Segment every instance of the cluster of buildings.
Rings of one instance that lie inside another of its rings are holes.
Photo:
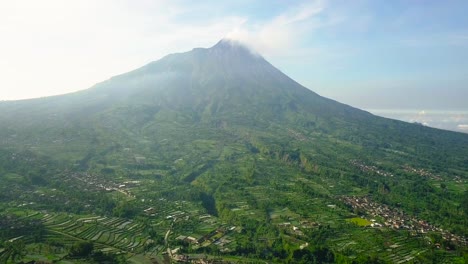
[[[320,226],[320,224],[315,222],[310,222],[307,220],[302,220],[301,222],[300,220],[300,225],[294,225],[290,222],[287,222],[279,223],[278,226],[279,227],[285,230],[289,233],[295,235],[300,236],[304,236],[304,234],[302,230],[300,229],[308,229],[318,227]]]
[[[222,226],[203,236],[197,239],[197,238],[191,236],[187,236],[181,235],[176,238],[176,240],[181,240],[193,245],[206,246],[211,245],[209,244],[214,244],[221,247],[221,248],[228,244],[232,242],[232,241],[228,239],[225,235],[230,232],[235,230],[236,228],[235,226],[225,227],[227,226]]]
[[[407,165],[406,165],[402,168],[407,172],[416,174],[420,176],[429,178],[433,180],[441,181],[442,179],[441,177],[421,168],[419,169],[414,168]]]
[[[369,220],[372,222],[371,227],[380,227],[384,226],[389,228],[398,229],[405,229],[413,231],[417,233],[437,232],[441,234],[444,239],[466,246],[468,242],[467,238],[453,234],[441,228],[432,225],[423,220],[418,219],[415,217],[406,215],[403,211],[397,209],[393,209],[388,206],[371,201],[369,197],[348,196],[340,198],[343,202],[349,205],[353,208],[363,212],[367,215],[372,217],[381,219],[381,223],[374,219]]]
[[[459,176],[455,176],[453,180],[457,183],[460,184],[462,184],[466,182],[466,180],[464,180]]]
[[[393,174],[379,169],[375,166],[371,165],[368,165],[358,160],[351,160],[350,163],[354,166],[360,169],[361,171],[366,172],[372,172],[385,177],[391,177],[395,176]]]
[[[233,226],[228,227],[224,226],[218,228],[207,234],[197,239],[197,238],[190,236],[179,235],[175,240],[183,241],[192,245],[196,248],[197,247],[205,247],[213,244],[219,247],[221,252],[229,252],[230,250],[224,246],[232,242],[226,235],[230,232],[234,231],[237,227]],[[192,254],[188,255],[179,253],[180,248],[177,248],[173,250],[168,250],[168,254],[172,260],[177,262],[192,263],[223,263],[216,260],[209,260],[206,255],[200,254]]]
[[[110,181],[108,181],[102,177],[99,177],[95,175],[87,173],[72,173],[71,177],[83,182],[90,186],[99,190],[107,191],[108,192],[113,191],[117,191],[122,193],[130,197],[135,198],[135,196],[127,188],[132,187],[139,185],[141,183],[138,181],[127,181],[120,184]]]
[[[220,263],[224,263],[224,262],[213,259],[210,260],[206,255],[202,254],[193,254],[189,255],[179,254],[175,254],[172,256],[172,260],[181,263],[190,263],[205,264]]]

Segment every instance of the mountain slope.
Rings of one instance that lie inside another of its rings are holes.
[[[83,91],[60,96],[0,103],[0,130],[1,180],[5,182],[0,200],[6,204],[11,203],[24,188],[31,190],[31,199],[36,191],[51,187],[63,192],[71,207],[62,207],[56,202],[38,202],[34,210],[53,208],[57,211],[75,210],[81,213],[112,214],[131,218],[138,214],[127,207],[144,209],[163,199],[176,202],[182,201],[225,222],[241,226],[246,230],[262,223],[270,236],[280,237],[287,243],[310,242],[315,233],[280,235],[280,212],[287,212],[288,217],[299,218],[338,228],[347,226],[346,218],[369,213],[350,210],[342,201],[351,196],[366,197],[424,219],[459,234],[466,235],[467,209],[463,208],[468,176],[468,135],[435,129],[383,118],[320,96],[299,84],[241,44],[228,40],[222,40],[211,48],[198,48],[188,52],[170,55],[126,74],[119,75]],[[90,176],[94,185],[125,186],[118,191],[138,198],[130,201],[100,194],[90,186],[81,186]],[[187,227],[198,224],[181,224],[179,234],[196,231]],[[272,245],[265,243],[266,251],[254,253],[260,258],[264,252],[273,252]],[[340,250],[331,242],[330,247],[338,254],[353,255]],[[133,181],[143,182],[142,186],[124,187]],[[238,255],[250,247],[239,243]],[[340,206],[336,211],[327,210],[329,204]],[[355,232],[353,228],[342,233],[349,235]],[[77,199],[80,191],[87,199]],[[249,236],[242,233],[240,242]]]
[[[0,114],[4,128],[2,136],[8,138],[8,129],[15,130],[29,127],[46,133],[49,128],[63,127],[70,130],[82,130],[84,125],[90,129],[101,122],[114,122],[114,115],[122,119],[114,126],[128,126],[130,130],[134,129],[138,130],[160,118],[176,113],[187,124],[194,125],[198,124],[242,126],[263,130],[273,125],[300,129],[302,133],[315,132],[351,141],[360,145],[389,146],[399,151],[407,151],[419,145],[429,152],[424,151],[419,155],[436,155],[450,151],[460,153],[468,143],[467,137],[463,135],[376,117],[368,113],[322,97],[305,88],[282,73],[258,55],[254,54],[241,44],[228,40],[222,40],[213,47],[208,49],[199,48],[185,53],[168,55],[162,59],[131,72],[114,77],[87,90],[67,95],[13,102],[3,102],[0,106]],[[458,165],[465,165],[466,160],[457,155],[449,161],[457,160]],[[432,148],[439,149],[435,154]]]

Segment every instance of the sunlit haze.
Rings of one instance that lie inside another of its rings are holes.
[[[233,1],[141,0],[0,0],[0,263],[114,263],[118,264],[183,263],[354,263],[468,263],[468,0],[239,0]]]
[[[0,73],[0,100],[12,100],[62,94],[85,89],[112,76],[132,70],[171,53],[188,51],[195,47],[210,47],[222,38],[233,38],[245,43],[261,54],[274,65],[297,81],[320,94],[361,108],[466,109],[468,94],[468,18],[466,12],[468,5],[465,1],[394,1],[390,4],[386,1],[237,1],[217,3],[210,1],[136,1],[46,0],[42,1],[1,1],[0,6]]]

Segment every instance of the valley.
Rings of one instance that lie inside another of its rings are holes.
[[[257,257],[275,260],[276,254],[289,254],[282,248],[303,248],[315,242],[325,241],[328,248],[334,252],[348,256],[358,256],[370,248],[383,261],[401,263],[417,259],[435,249],[445,253],[438,256],[439,260],[450,264],[457,257],[456,248],[466,247],[467,239],[433,226],[423,220],[404,215],[403,210],[372,202],[361,187],[355,186],[353,190],[346,190],[344,186],[349,186],[348,180],[341,175],[333,181],[327,173],[320,173],[318,168],[313,167],[310,173],[284,159],[278,174],[269,174],[267,178],[246,172],[244,182],[225,183],[213,193],[216,204],[210,204],[210,197],[204,197],[192,182],[187,182],[185,174],[180,172],[181,181],[177,183],[166,177],[174,168],[156,170],[147,164],[143,166],[138,159],[132,159],[135,166],[132,178],[120,177],[117,182],[115,176],[94,172],[66,172],[48,181],[60,181],[52,187],[30,185],[31,191],[25,191],[13,202],[3,203],[3,214],[17,217],[19,221],[36,222],[39,234],[12,237],[8,243],[22,243],[29,253],[22,256],[22,260],[69,261],[68,250],[74,244],[81,241],[92,241],[95,250],[110,255],[122,256],[131,263],[166,263],[169,258],[175,261],[249,261]],[[361,165],[354,168],[368,177],[398,177],[404,173],[410,173],[406,166],[393,171],[392,176],[382,168]],[[269,171],[268,156],[255,153],[255,170]],[[442,180],[454,188],[466,188],[466,181]],[[219,159],[213,169],[221,172],[223,167],[231,167]],[[439,179],[426,177],[431,186],[438,186]],[[181,166],[182,159],[176,159],[173,163],[182,172],[186,170]],[[210,176],[209,171],[203,171],[196,181]],[[1,256],[5,259],[11,256],[9,251],[4,250]],[[285,176],[291,168],[297,172]],[[259,182],[249,184],[249,177]],[[354,222],[356,218],[368,220]],[[114,173],[120,169],[112,167]],[[358,164],[353,159],[350,164]],[[8,189],[15,187],[13,182]]]

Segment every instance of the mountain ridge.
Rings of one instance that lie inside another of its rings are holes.
[[[130,72],[118,75],[84,90],[64,95],[43,98],[0,103],[0,116],[7,120],[19,115],[34,116],[33,120],[40,120],[41,116],[61,114],[71,117],[79,116],[81,111],[84,115],[95,114],[118,105],[126,105],[139,104],[174,109],[184,109],[186,114],[201,112],[199,119],[204,115],[219,120],[223,116],[230,115],[229,111],[241,113],[248,109],[252,115],[263,112],[269,112],[266,120],[287,119],[294,115],[304,122],[321,117],[330,123],[339,116],[340,122],[349,123],[353,126],[360,122],[368,123],[371,118],[375,124],[384,123],[383,118],[377,117],[367,112],[321,96],[298,83],[280,71],[259,55],[254,53],[246,46],[231,40],[223,39],[210,48],[197,48],[187,52],[170,54]],[[250,118],[248,114],[241,114],[237,118]],[[416,125],[404,124],[405,126],[421,129]],[[23,110],[27,107],[34,107],[31,111]],[[387,121],[395,123],[400,121]]]
[[[235,131],[251,131],[272,136],[271,129],[290,138],[281,128],[316,137],[328,137],[366,148],[373,146],[380,151],[388,147],[400,152],[416,154],[412,145],[424,146],[425,151],[417,155],[422,159],[429,160],[433,157],[443,158],[448,166],[461,166],[466,162],[463,157],[444,158],[442,154],[449,152],[463,153],[464,146],[468,145],[468,135],[450,132],[378,117],[367,112],[318,95],[290,78],[261,57],[252,54],[246,47],[220,41],[214,47],[172,54],[130,72],[113,77],[86,90],[66,95],[40,99],[0,104],[0,120],[6,129],[0,135],[6,138],[13,134],[30,143],[31,129],[40,131],[38,138],[48,139],[47,133],[61,127],[71,135],[101,138],[104,143],[112,145],[114,141],[107,136],[108,126],[113,127],[120,140],[130,135],[149,136],[153,128],[165,124],[172,127],[171,120],[189,129],[206,127],[212,129],[223,127]],[[85,149],[79,147],[79,156],[87,155]],[[285,148],[272,141],[273,148]],[[434,154],[431,145],[441,150]],[[69,151],[64,144],[60,151]],[[83,143],[92,148],[90,140]],[[236,56],[239,51],[244,55],[240,58]],[[231,49],[238,50],[232,54]],[[229,59],[236,61],[231,64]]]
[[[41,98],[35,102],[55,100],[54,98],[67,100],[71,97],[82,95],[88,95],[88,100],[96,100],[96,98],[109,97],[129,96],[143,86],[149,83],[162,82],[158,87],[151,87],[156,90],[164,86],[164,82],[168,82],[178,78],[183,78],[188,82],[183,86],[190,86],[191,88],[200,89],[207,85],[203,82],[217,82],[218,88],[226,87],[225,83],[228,83],[237,79],[248,80],[254,83],[249,88],[267,88],[276,87],[278,90],[280,86],[288,87],[293,87],[301,93],[308,92],[317,95],[296,82],[284,74],[258,55],[254,55],[248,48],[238,43],[233,46],[233,41],[221,40],[217,44],[210,48],[204,49],[195,49],[188,52],[171,54],[166,56],[159,60],[150,63],[133,71],[115,76],[88,89],[65,95],[46,98]],[[269,78],[272,79],[269,85],[263,85],[259,83],[255,83],[257,79],[264,80]],[[216,76],[217,73],[222,78],[209,78],[210,74]],[[198,83],[194,83],[190,80],[195,78],[198,78]],[[241,90],[243,86],[241,82],[236,87]],[[250,92],[250,90],[245,90],[242,92]],[[256,62],[253,66],[251,62]],[[203,65],[200,67],[195,67],[198,65]],[[242,53],[242,56],[236,56]],[[261,74],[257,77],[255,74]]]

